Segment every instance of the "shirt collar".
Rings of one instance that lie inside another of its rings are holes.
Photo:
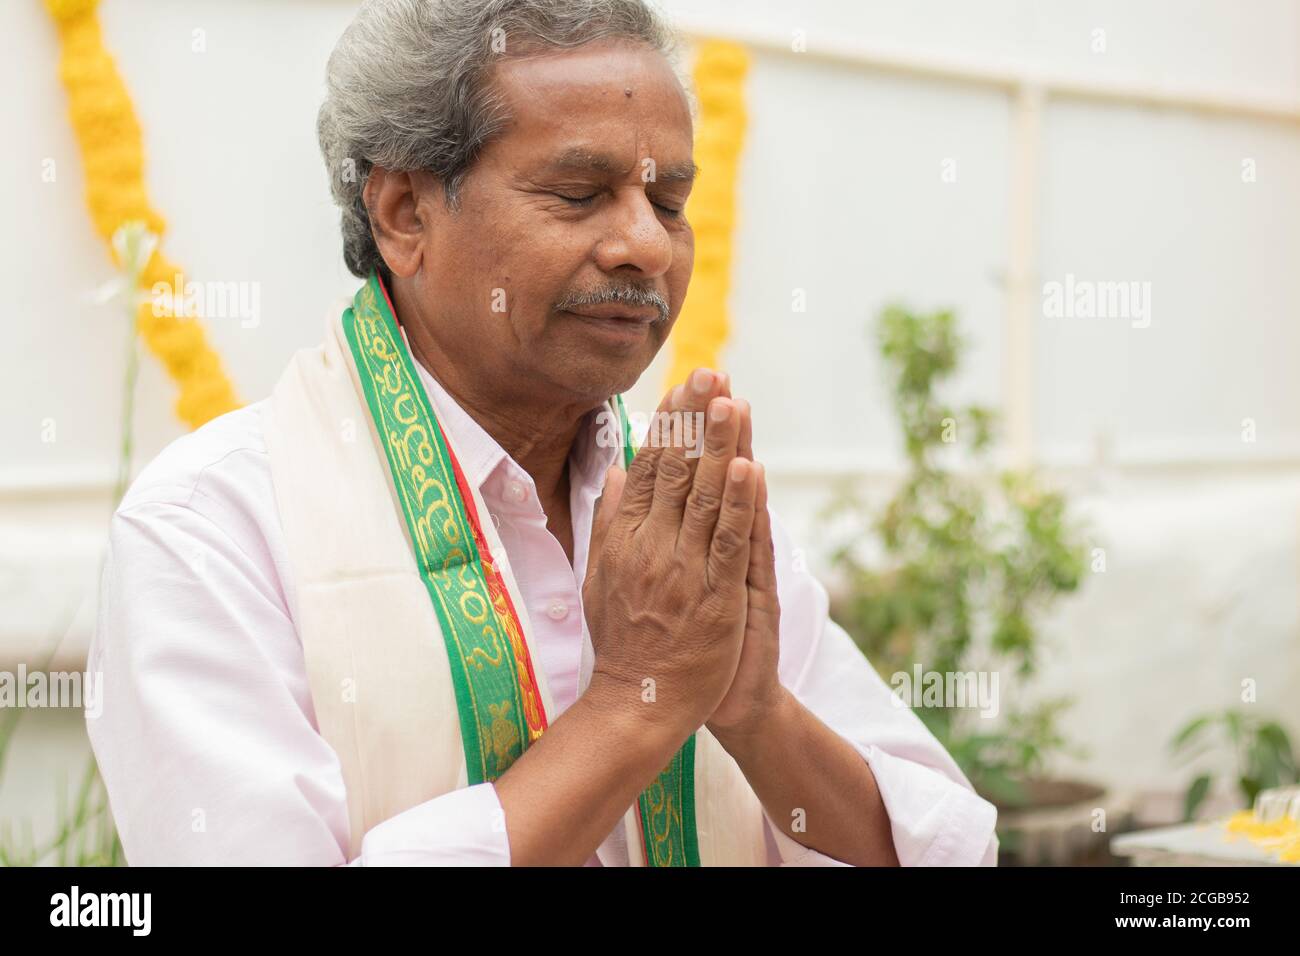
[[[413,362],[441,424],[454,444],[458,461],[467,481],[480,489],[504,461],[522,473],[522,469],[468,412],[464,410],[429,371],[413,356]],[[570,453],[570,483],[573,488],[593,486],[599,491],[606,471],[616,460],[619,448],[598,440],[601,430],[600,408],[588,413],[579,429]]]
[[[456,456],[466,480],[479,487],[500,463],[509,456],[475,419],[464,410],[428,370],[417,360],[412,359],[442,427],[454,445]]]

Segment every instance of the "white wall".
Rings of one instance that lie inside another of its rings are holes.
[[[820,539],[813,516],[837,474],[880,492],[897,466],[896,438],[866,324],[886,301],[955,306],[976,345],[955,395],[1006,406],[1031,454],[1078,489],[1110,556],[1109,570],[1049,623],[1060,650],[1048,678],[1080,696],[1070,727],[1095,750],[1085,770],[1119,783],[1141,784],[1168,776],[1162,746],[1173,726],[1193,710],[1230,704],[1240,675],[1268,674],[1268,707],[1300,726],[1296,602],[1296,475],[1300,461],[1300,385],[1297,381],[1300,122],[1243,117],[1233,103],[1300,107],[1300,1],[1165,0],[1078,3],[1073,0],[902,0],[882,2],[680,0],[666,5],[685,28],[760,40],[749,88],[750,132],[743,161],[731,344],[726,363],[756,408],[758,452],[772,464],[777,507],[817,556]],[[325,59],[354,5],[340,0],[104,0],[101,17],[145,130],[151,198],[170,223],[165,248],[197,278],[260,284],[261,324],[215,321],[209,331],[246,399],[265,395],[292,349],[316,341],[328,307],[354,286],[338,255],[337,224],[313,137]],[[124,332],[120,316],[89,301],[113,271],[84,211],[81,173],[56,72],[56,37],[38,2],[5,5],[0,74],[8,128],[20,132],[0,154],[0,279],[10,298],[0,376],[0,659],[14,659],[80,607],[64,648],[74,660],[93,618],[93,587],[116,448]],[[1016,78],[1224,100],[1223,113],[1049,94],[1042,115],[1031,216],[1017,225]],[[1043,318],[1037,289],[1068,272],[1085,279],[1151,282],[1153,324]],[[146,357],[138,399],[137,437],[141,461],[179,434],[170,383]],[[1023,267],[1034,310],[1018,328],[1007,293]],[[652,407],[660,389],[659,362],[634,393],[634,404]],[[1140,696],[1144,733],[1133,732],[1131,699],[1111,692],[1117,680]],[[797,30],[807,39],[807,54],[784,52]],[[1258,441],[1241,441],[1241,419],[1255,419]],[[1242,159],[1256,160],[1257,182],[1241,182]],[[806,290],[808,312],[791,311],[793,289]],[[57,182],[40,181],[45,158],[56,160]],[[944,160],[956,160],[957,182],[941,181]],[[1105,475],[1084,466],[1107,448]],[[1029,236],[1024,264],[1015,259],[1018,236]],[[194,30],[202,30],[207,52],[193,53]],[[1105,30],[1106,52],[1093,52],[1096,29]],[[58,440],[41,441],[50,419]]]

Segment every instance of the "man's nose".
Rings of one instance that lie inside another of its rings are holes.
[[[596,255],[597,263],[603,271],[612,272],[625,267],[631,267],[650,278],[665,274],[671,264],[672,258],[671,240],[654,205],[642,189],[628,188],[619,192],[617,203],[612,207],[608,232],[597,248]]]

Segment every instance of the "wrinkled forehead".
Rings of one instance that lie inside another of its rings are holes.
[[[601,156],[629,169],[648,156],[661,168],[679,173],[692,163],[693,129],[689,99],[669,61],[656,49],[633,41],[601,40],[572,49],[506,59],[496,67],[490,81],[511,119],[491,148],[512,165],[578,160],[584,155]],[[605,169],[611,174],[627,170]]]

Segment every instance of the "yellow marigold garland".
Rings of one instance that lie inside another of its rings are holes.
[[[99,0],[43,0],[55,22],[61,42],[60,75],[69,97],[69,115],[80,147],[86,178],[86,198],[96,230],[112,249],[111,241],[118,228],[131,221],[143,222],[150,232],[161,236],[166,226],[162,216],[150,206],[145,187],[142,133],[128,93],[113,60],[104,45],[96,10]],[[241,405],[217,355],[209,345],[203,327],[196,319],[175,313],[150,299],[139,306],[137,328],[141,337],[180,388],[175,411],[192,429]],[[171,285],[182,270],[158,251],[151,258],[140,276],[140,288],[151,289],[160,281]]]
[[[680,384],[695,367],[718,367],[720,353],[729,335],[728,305],[732,260],[732,240],[736,218],[736,194],[739,162],[747,123],[744,86],[751,58],[743,46],[727,41],[706,41],[699,47],[693,73],[701,113],[694,150],[700,173],[688,203],[687,215],[695,231],[695,265],[690,290],[672,335],[672,356],[666,384]]]

